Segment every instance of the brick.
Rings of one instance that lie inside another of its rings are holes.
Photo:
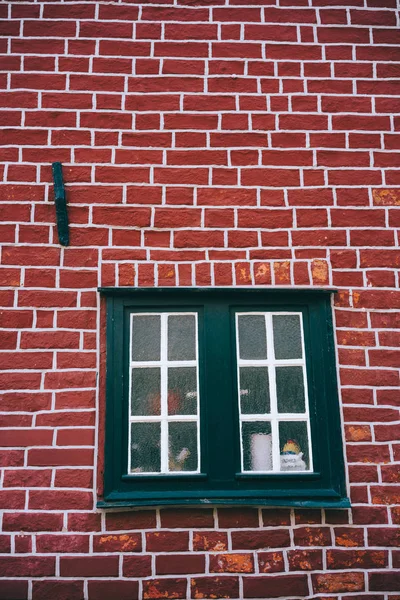
[[[84,596],[83,591],[83,582],[59,581],[34,581],[33,584],[32,600],[50,600],[55,597],[61,600],[83,600]]]
[[[270,573],[283,572],[285,569],[284,565],[283,552],[258,552],[258,564],[260,573]]]
[[[61,531],[63,524],[63,519],[62,514],[50,513],[24,513],[15,512],[11,513],[5,513],[3,517],[3,527],[4,531],[27,531],[31,532],[40,531]]]
[[[0,591],[0,596],[1,600],[26,600],[28,597],[28,581],[8,580],[2,580],[2,588]]]
[[[369,574],[369,582],[370,590],[375,591],[398,591],[400,584],[400,571],[393,571],[390,573],[373,573]]]
[[[191,579],[191,592],[193,597],[206,597],[206,595],[216,598],[236,598],[239,594],[239,582],[237,577],[226,576],[224,577],[197,577]]]
[[[298,575],[273,576],[255,577],[243,577],[244,595],[245,598],[274,598],[283,596],[299,596],[303,597],[308,596],[308,585],[306,575]]]
[[[232,545],[233,549],[256,549],[285,547],[289,545],[289,534],[288,530],[282,529],[275,530],[233,532],[232,533]]]
[[[197,195],[199,205],[224,206],[238,206],[236,205],[245,206],[252,206],[256,205],[256,190],[223,188],[199,188]]]
[[[289,568],[292,571],[310,571],[315,570],[322,569],[322,552],[319,550],[292,550],[288,552]]]
[[[49,487],[51,482],[51,470],[39,470],[19,469],[14,471],[8,470],[4,472],[4,487]]]
[[[231,528],[246,527],[259,527],[258,511],[255,509],[246,508],[236,509],[233,508],[229,509],[222,509],[224,508],[218,510],[218,519],[219,527],[226,529]]]
[[[114,579],[110,581],[101,581],[89,580],[88,585],[88,596],[89,600],[106,600],[111,597],[115,597],[121,600],[136,600],[139,598],[138,583],[137,581],[127,581]]]
[[[345,425],[346,440],[353,442],[368,441],[372,441],[371,429],[369,425],[362,425],[358,426],[350,425]]]
[[[93,460],[93,453],[91,450],[81,449],[48,449],[50,448],[44,450],[36,449],[30,451],[28,463],[33,466],[76,466],[91,465]]]
[[[358,546],[362,546],[364,542],[364,532],[361,528],[339,527],[334,529],[335,539],[336,546],[353,547]]]
[[[24,450],[0,450],[0,465],[3,467],[14,467],[23,466],[24,462]]]
[[[29,495],[29,509],[40,510],[87,510],[93,506],[93,501],[92,494],[88,492],[74,491],[57,491],[59,490],[44,491],[32,490]]]
[[[214,523],[214,520],[212,511],[208,509],[164,509],[160,511],[161,525],[164,528],[193,528],[212,527]]]
[[[371,492],[372,502],[374,504],[385,504],[389,505],[392,504],[396,504],[399,502],[400,494],[400,490],[398,486],[389,486],[391,487],[383,486],[377,486],[372,488]]]
[[[21,490],[16,491],[12,490],[4,490],[0,492],[0,508],[15,509],[20,510],[24,508],[25,502],[25,491]]]
[[[202,531],[198,532],[194,531],[193,536],[193,547],[194,551],[216,551],[222,552],[227,550],[228,546],[227,533],[219,531]]]
[[[93,513],[69,513],[68,518],[68,531],[77,531],[81,532],[84,531],[91,532],[100,530],[101,526],[101,515]]]
[[[242,554],[236,553],[234,554],[218,554],[210,556],[210,572],[217,573],[223,573],[227,572],[232,573],[250,573],[254,572],[254,562],[252,554]]]
[[[56,473],[55,482],[55,486],[60,488],[64,487],[71,488],[75,487],[84,488],[93,488],[93,474],[91,470],[87,469],[59,469]]]
[[[400,543],[400,534],[397,528],[381,527],[376,529],[372,528],[368,530],[368,542],[370,546],[378,546],[398,547]]]
[[[352,408],[345,408],[345,417],[346,421],[381,421],[385,422],[390,421],[397,421],[399,416],[399,412],[395,409],[385,408],[375,408],[377,409],[363,407],[362,409]]]
[[[387,567],[388,561],[388,555],[387,551],[361,550],[328,550],[327,555],[327,564],[329,569],[346,569],[357,568],[368,569],[383,568]]]
[[[173,597],[178,599],[182,599],[186,598],[186,593],[187,583],[186,579],[183,579],[173,579],[147,580],[143,582],[143,600],[149,600],[155,598],[164,598]]]
[[[42,553],[58,553],[62,552],[71,553],[87,553],[89,549],[89,537],[86,535],[38,535],[36,539],[37,548],[37,552]]]
[[[389,462],[389,454],[388,447],[383,445],[365,444],[354,446],[348,445],[346,450],[348,462],[359,462],[376,464]]]
[[[331,544],[331,534],[328,528],[307,527],[303,527],[295,530],[294,534],[295,544],[302,546],[326,546]]]
[[[152,552],[171,552],[188,551],[188,533],[184,532],[152,532],[150,533],[146,533],[146,550]]]
[[[166,575],[200,573],[204,573],[205,569],[205,559],[204,555],[197,554],[193,555],[160,555],[156,557],[156,575]]]
[[[2,577],[38,577],[55,576],[55,557],[20,557],[4,556],[2,559]]]
[[[109,534],[98,536],[94,536],[93,541],[93,548],[94,552],[141,552],[141,535],[138,533],[129,534],[125,533],[123,534]]]
[[[316,574],[312,575],[312,582],[314,593],[336,593],[351,592],[364,591],[364,577],[363,573],[353,572],[352,573],[324,574]]]
[[[81,557],[69,557],[63,556],[60,560],[60,575],[63,577],[114,577],[118,575],[118,556],[103,556]]]

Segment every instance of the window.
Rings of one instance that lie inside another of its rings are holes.
[[[247,504],[349,507],[345,492],[341,431],[335,367],[330,300],[331,293],[319,290],[204,289],[153,289],[101,288],[107,299],[107,356],[105,470],[104,496],[98,506],[181,504]]]

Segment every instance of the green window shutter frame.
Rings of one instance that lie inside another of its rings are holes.
[[[327,290],[311,290],[202,288],[100,288],[100,292],[107,300],[107,331],[105,452],[104,497],[98,501],[98,507],[162,505],[208,505],[212,504],[323,507],[350,507],[346,493],[341,426],[336,373],[331,301],[332,292]],[[131,312],[197,312],[199,329],[200,427],[202,456],[200,474],[158,474],[150,475],[128,474],[129,340],[129,325]],[[246,311],[301,312],[303,317],[312,447],[314,462],[313,472],[269,473],[240,473],[239,423],[235,326],[235,313]]]

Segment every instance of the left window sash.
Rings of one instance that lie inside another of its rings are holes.
[[[196,312],[134,312],[130,314],[129,343],[129,409],[128,452],[128,475],[194,474],[200,472],[201,457],[200,440],[199,356],[198,345],[198,318]]]

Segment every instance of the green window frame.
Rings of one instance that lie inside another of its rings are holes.
[[[332,507],[350,507],[346,493],[340,413],[337,386],[331,303],[332,290],[197,288],[98,288],[106,300],[106,391],[104,477],[104,494],[97,507],[161,505],[208,505],[212,504]],[[192,381],[197,380],[197,392],[190,392],[191,408],[184,416],[176,416],[168,407],[167,393],[173,365],[185,368]],[[188,361],[172,363],[187,356],[169,356],[170,331],[167,324],[176,322],[175,315],[194,315],[185,321],[196,322],[196,356],[189,350]],[[139,385],[156,371],[161,400],[157,397],[156,416],[143,417],[143,411],[133,411],[130,403],[133,376]],[[159,454],[153,463],[162,466],[138,468],[141,458],[131,458],[130,432],[146,431],[160,431]],[[150,364],[132,349],[132,331],[146,331],[148,337],[157,337],[147,325],[157,321],[161,333],[158,354]],[[192,456],[187,468],[181,467],[171,458],[172,435],[186,422],[191,453],[177,455],[184,465],[188,454]],[[292,389],[300,390],[300,415],[289,411],[282,389],[293,376]],[[253,351],[257,339],[269,349]],[[300,444],[290,439],[283,443],[293,429]],[[269,398],[265,400],[263,382],[267,381]],[[140,321],[141,317],[151,315],[154,319]],[[288,324],[296,328],[285,333]],[[283,350],[277,347],[282,339]],[[280,317],[291,315],[288,321]]]

